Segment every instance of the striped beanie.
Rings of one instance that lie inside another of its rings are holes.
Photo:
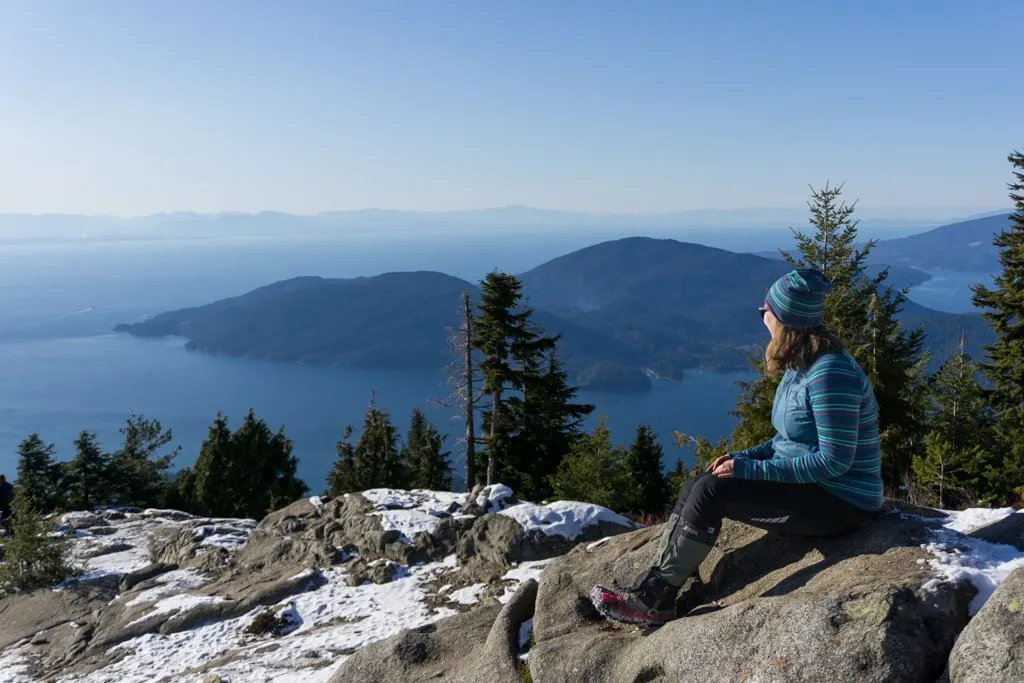
[[[774,282],[767,293],[765,303],[779,321],[786,327],[793,329],[812,329],[823,326],[824,298],[832,289],[832,284],[821,271],[814,269],[795,269]]]

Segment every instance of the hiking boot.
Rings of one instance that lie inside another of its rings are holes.
[[[599,585],[594,586],[589,596],[596,609],[605,617],[619,622],[644,626],[659,626],[677,617],[675,602],[678,588],[668,583],[655,572],[649,571],[641,575],[631,588],[615,590]]]

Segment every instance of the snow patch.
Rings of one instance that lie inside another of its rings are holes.
[[[190,568],[186,570],[173,570],[160,575],[153,579],[156,585],[141,592],[125,604],[128,606],[132,606],[156,602],[166,595],[171,595],[198,588],[210,581]]]
[[[477,583],[451,592],[449,599],[460,604],[472,605],[480,601],[480,593],[487,585],[483,583]]]
[[[628,528],[635,528],[634,524],[624,517],[607,508],[593,504],[570,501],[556,501],[543,506],[526,502],[501,510],[498,514],[509,516],[521,524],[526,531],[538,530],[547,535],[558,535],[570,540],[576,540],[588,527],[604,522],[615,524]]]
[[[539,581],[544,568],[554,560],[552,559],[541,560],[524,562],[506,572],[502,577],[502,581],[510,582],[502,595],[498,597],[498,601],[503,604],[507,603],[513,596],[518,589],[520,584],[530,579]]]
[[[171,613],[175,614],[186,611],[201,604],[210,604],[223,602],[224,598],[218,596],[204,595],[181,594],[162,599],[155,603],[150,611],[129,623],[128,627],[142,622],[158,614]]]
[[[397,530],[402,536],[401,541],[408,543],[420,532],[434,533],[441,518],[449,517],[460,508],[466,498],[467,494],[416,489],[409,491],[383,488],[365,490],[360,494],[373,505],[376,510],[369,515],[380,517],[383,530]]]
[[[932,590],[941,582],[952,582],[969,581],[978,591],[968,607],[970,616],[974,616],[997,588],[1014,570],[1024,567],[1024,553],[1013,546],[994,543],[964,535],[1013,514],[1022,514],[1024,510],[1016,513],[1012,508],[987,509],[983,508],[974,508],[963,511],[951,512],[942,527],[932,530],[932,541],[921,546],[935,558],[918,561],[928,564],[937,576],[924,584],[925,590]]]
[[[508,502],[515,497],[511,488],[503,484],[498,483],[493,485],[487,486],[482,489],[475,500],[476,504],[489,512],[497,512],[509,506]]]

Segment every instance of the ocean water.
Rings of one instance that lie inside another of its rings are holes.
[[[994,274],[987,272],[974,272],[943,270],[926,271],[931,276],[930,280],[915,287],[907,294],[908,298],[921,305],[938,310],[953,313],[972,313],[977,311],[973,306],[971,287],[978,283],[992,288],[994,282]]]
[[[250,407],[273,428],[284,426],[300,460],[300,474],[318,492],[335,456],[334,447],[347,423],[358,430],[371,390],[404,432],[412,408],[419,405],[443,431],[462,432],[449,413],[429,401],[444,396],[442,371],[415,373],[346,370],[219,357],[185,351],[182,339],[144,340],[110,332],[116,323],[139,319],[169,309],[202,304],[284,278],[302,275],[349,277],[395,270],[432,269],[475,280],[495,267],[518,273],[563,252],[600,240],[578,235],[525,242],[520,238],[421,235],[385,238],[363,235],[331,239],[274,238],[0,246],[0,472],[14,474],[17,442],[33,431],[56,445],[58,457],[71,457],[72,442],[80,430],[96,431],[104,447],[116,449],[119,428],[131,411],[159,420],[174,431],[174,442],[182,447],[179,465],[191,463],[216,412],[223,411],[234,426]],[[730,431],[739,375],[694,374],[679,384],[659,383],[653,392],[640,396],[582,394],[608,416],[615,440],[628,444],[640,422],[652,425],[664,446],[667,467],[685,453],[671,444],[672,429],[716,438]]]

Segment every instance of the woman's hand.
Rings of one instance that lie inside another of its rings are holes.
[[[731,478],[733,475],[734,463],[731,454],[717,458],[709,469],[713,475],[719,478]]]
[[[716,468],[724,462],[731,460],[732,456],[731,454],[727,454],[717,457],[707,468],[707,472],[713,473]]]

